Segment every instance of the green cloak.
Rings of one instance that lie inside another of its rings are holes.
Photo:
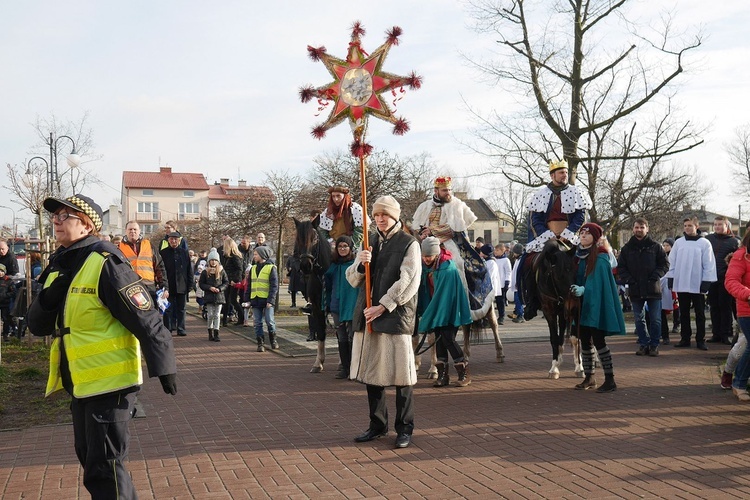
[[[597,257],[595,268],[589,276],[585,276],[585,260],[579,261],[576,283],[585,287],[581,309],[581,325],[604,331],[608,335],[625,335],[626,331],[622,309],[608,254],[600,253]]]
[[[431,331],[436,328],[450,325],[458,327],[472,322],[470,309],[467,295],[462,283],[458,270],[452,260],[446,260],[435,270],[423,264],[418,300],[418,313],[420,317],[418,328],[419,332]],[[428,276],[431,272],[434,282],[434,295],[430,297],[429,292]]]

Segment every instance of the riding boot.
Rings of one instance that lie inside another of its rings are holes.
[[[279,345],[276,339],[276,333],[274,332],[269,332],[269,341],[271,345],[271,349],[275,349],[274,350],[279,348]]]
[[[609,347],[605,347],[602,349],[597,350],[604,374],[605,374],[605,382],[595,391],[600,393],[611,392],[615,391],[617,387],[614,378],[612,356]]]
[[[209,328],[208,331],[208,339],[209,341],[213,341],[214,339],[214,330]]]
[[[580,383],[575,385],[575,389],[580,390],[587,390],[596,387],[596,381],[594,377],[594,360],[593,356],[594,352],[592,349],[582,349],[581,351],[583,368],[585,376],[584,380]]]
[[[442,361],[438,361],[435,366],[438,372],[437,379],[433,384],[433,387],[441,387],[448,386],[450,381],[449,372],[448,368],[447,363]]]
[[[262,336],[258,336],[257,339],[257,352],[265,352],[264,341],[264,337]]]
[[[460,387],[464,387],[471,384],[471,379],[469,375],[468,365],[468,361],[463,361],[458,363],[454,363],[458,375],[458,379],[456,385]]]
[[[219,334],[219,330],[218,329],[214,329],[214,339],[212,339],[216,342],[220,342]]]

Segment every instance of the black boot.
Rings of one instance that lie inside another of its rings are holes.
[[[450,381],[449,372],[448,368],[447,363],[443,362],[437,362],[436,367],[438,371],[438,376],[437,380],[433,383],[433,387],[441,387],[448,386]]]
[[[271,349],[278,349],[279,347],[278,343],[276,339],[276,333],[274,332],[269,332],[269,340],[271,347]]]
[[[340,361],[341,361],[339,370],[334,377],[337,379],[347,379],[349,376],[349,372],[351,356],[351,349],[345,330],[342,335],[341,331],[336,333],[339,338],[338,346]],[[344,342],[343,338],[347,338]]]
[[[216,342],[220,342],[219,334],[219,330],[218,329],[214,329],[214,339],[212,339]]]
[[[260,336],[261,337],[257,337],[257,352],[265,352],[264,341],[264,337]]]
[[[615,391],[617,387],[614,380],[612,356],[609,347],[605,347],[597,351],[605,377],[605,382],[595,391],[600,393],[611,392]]]
[[[454,363],[458,376],[456,383],[457,386],[462,387],[467,386],[471,384],[471,379],[469,375],[468,366],[468,361],[461,361],[463,362]]]
[[[208,339],[209,341],[213,341],[214,339],[214,330],[212,329],[208,329]]]
[[[614,378],[614,374],[605,374],[605,380],[603,384],[596,390],[597,393],[614,392],[617,388]]]

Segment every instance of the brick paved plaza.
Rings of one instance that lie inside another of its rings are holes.
[[[367,428],[367,403],[363,385],[333,378],[338,356],[331,347],[325,372],[309,374],[313,358],[305,355],[290,357],[283,354],[312,352],[300,333],[282,331],[281,353],[257,353],[248,328],[224,328],[221,343],[209,343],[200,317],[189,316],[189,336],[175,339],[179,369],[177,397],[165,396],[157,379],[148,380],[138,397],[146,415],[132,422],[131,448],[128,465],[141,498],[525,498],[707,498],[750,497],[750,406],[743,406],[719,386],[719,367],[729,348],[711,346],[709,352],[664,347],[659,358],[636,357],[633,335],[612,341],[618,391],[609,395],[576,390],[569,356],[560,380],[547,380],[551,348],[543,338],[545,323],[539,319],[520,326],[509,322],[503,327],[506,363],[496,364],[492,345],[475,345],[470,366],[473,383],[468,387],[433,388],[423,372],[415,391],[416,428],[411,448],[394,450],[395,433],[372,443],[354,444],[353,437]],[[88,499],[73,448],[71,425],[0,432],[0,496],[4,499]],[[394,411],[394,391],[388,390],[388,405]],[[302,322],[304,317],[292,317],[279,323]]]

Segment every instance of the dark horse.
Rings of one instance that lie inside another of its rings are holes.
[[[582,377],[583,373],[580,350],[577,335],[570,336],[570,327],[577,311],[579,301],[569,290],[574,283],[576,269],[574,263],[575,247],[570,247],[563,243],[556,240],[552,240],[547,242],[542,250],[533,261],[532,268],[533,275],[526,278],[535,279],[537,295],[544,315],[548,325],[553,354],[552,366],[549,372],[549,378],[558,379],[562,358],[564,341],[568,337],[574,349],[575,372],[577,376]]]
[[[294,256],[299,259],[300,266],[307,298],[311,305],[311,313],[308,317],[310,332],[315,338],[317,342],[317,356],[311,372],[317,373],[322,371],[325,360],[326,320],[325,306],[323,302],[324,280],[323,275],[330,266],[332,254],[330,244],[320,230],[316,229],[309,221],[301,222],[294,218],[296,233],[294,251]]]

